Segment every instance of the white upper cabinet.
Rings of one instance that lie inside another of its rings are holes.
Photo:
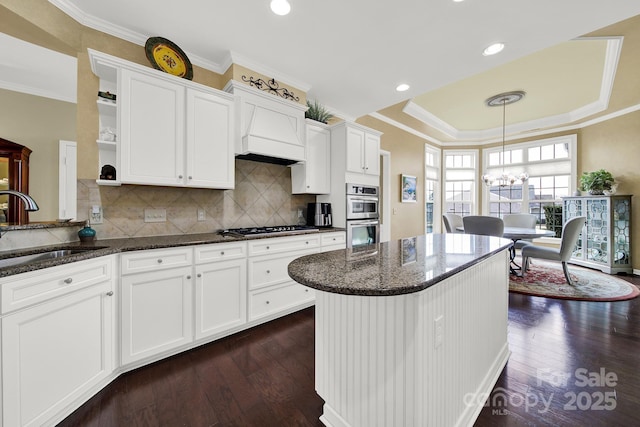
[[[344,183],[349,182],[378,185],[380,171],[379,160],[380,142],[381,132],[350,122],[342,122],[331,127],[331,161],[332,179],[338,179],[340,184],[336,183],[340,189],[340,193],[344,193]]]
[[[328,194],[330,191],[330,151],[331,137],[328,126],[311,120],[307,120],[306,129],[306,162],[292,165],[291,167],[292,189],[292,194],[300,194],[304,193],[315,194]]]
[[[121,122],[120,130],[120,180],[124,183],[162,185],[180,185],[184,182],[185,123],[185,87],[162,79],[123,69],[120,78],[119,102]]]
[[[116,168],[117,180],[113,182],[98,180],[99,184],[131,184],[198,187],[207,188],[234,188],[234,146],[237,138],[235,114],[235,99],[233,95],[95,51],[88,50],[93,72],[100,77],[100,88],[116,88],[117,102],[112,109],[100,109],[101,128],[108,118],[107,114],[117,109],[117,134],[113,142],[98,141],[101,167],[105,164],[113,164]]]

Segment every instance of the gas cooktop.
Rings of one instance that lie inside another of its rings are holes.
[[[218,234],[225,235],[237,235],[241,236],[262,235],[275,235],[287,233],[288,234],[315,232],[320,230],[316,227],[312,226],[294,225],[286,225],[282,226],[263,227],[243,228],[235,228],[220,230]]]

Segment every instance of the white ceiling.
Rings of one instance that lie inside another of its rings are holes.
[[[151,36],[162,36],[174,41],[186,52],[192,63],[223,73],[232,61],[300,88],[345,118],[356,118],[482,72],[510,61],[572,39],[640,13],[640,1],[618,0],[541,0],[533,1],[497,0],[469,0],[458,3],[448,0],[399,0],[389,1],[353,0],[291,0],[291,14],[279,17],[270,12],[268,0],[188,0],[179,2],[164,0],[48,0],[81,23],[141,45]],[[491,57],[481,56],[483,48],[497,40],[507,45],[501,54]],[[410,83],[411,90],[398,94],[394,89],[399,82]]]
[[[560,3],[547,0],[513,6],[513,0],[420,1],[399,0],[384,7],[362,0],[311,2],[307,0],[290,0],[293,12],[284,18],[270,13],[268,0],[192,0],[176,4],[164,0],[150,1],[48,0],[81,23],[143,46],[148,36],[168,37],[184,49],[194,64],[222,73],[234,62],[303,90],[343,118],[352,119],[369,114],[441,145],[496,142],[501,137],[501,112],[483,105],[484,99],[497,93],[521,89],[528,92],[524,100],[507,108],[507,135],[521,135],[568,124],[606,110],[623,41],[622,37],[591,38],[577,37],[640,13],[640,1],[565,0]],[[0,33],[0,88],[76,103],[76,59]],[[507,43],[503,53],[493,57],[483,57],[480,50],[494,40]],[[402,81],[411,84],[411,91],[398,94],[393,88]]]

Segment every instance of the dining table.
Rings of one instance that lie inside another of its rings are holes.
[[[522,227],[504,227],[502,237],[513,240],[513,244],[510,249],[510,274],[519,275],[517,271],[521,271],[521,266],[515,262],[516,251],[515,247],[515,243],[520,240],[530,240],[542,237],[551,237],[555,236],[555,232],[550,230],[526,228]],[[464,232],[464,227],[460,226],[455,229],[460,232]]]

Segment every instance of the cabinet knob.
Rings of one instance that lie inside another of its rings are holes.
[[[309,292],[309,290],[307,289],[305,289],[305,292]]]
[[[201,278],[202,276],[201,272],[200,274],[199,272],[197,275],[198,278]]]
[[[270,300],[269,302],[267,299],[266,304],[270,304]]]
[[[192,178],[192,176],[188,176],[188,179],[191,180]]]
[[[187,275],[186,279],[187,278],[189,281],[191,279],[191,275]]]
[[[65,278],[63,282],[66,284],[71,284],[73,280],[72,278],[67,278],[66,280]]]
[[[181,179],[183,178],[183,175],[179,175],[178,178]]]
[[[310,243],[307,241],[304,243],[308,245]]]
[[[336,238],[335,237],[331,240],[336,241]]]
[[[266,249],[269,250],[270,248],[270,246],[266,246]]]
[[[307,184],[306,188],[310,188],[309,184],[308,186]]]
[[[270,270],[266,270],[266,273],[269,274],[270,274]]]
[[[160,264],[164,261],[162,259],[158,259],[157,262],[158,263]]]
[[[220,254],[223,255],[226,253],[223,251],[221,251]]]
[[[113,296],[114,292],[113,294],[113,291],[110,291],[105,294],[108,296]]]

